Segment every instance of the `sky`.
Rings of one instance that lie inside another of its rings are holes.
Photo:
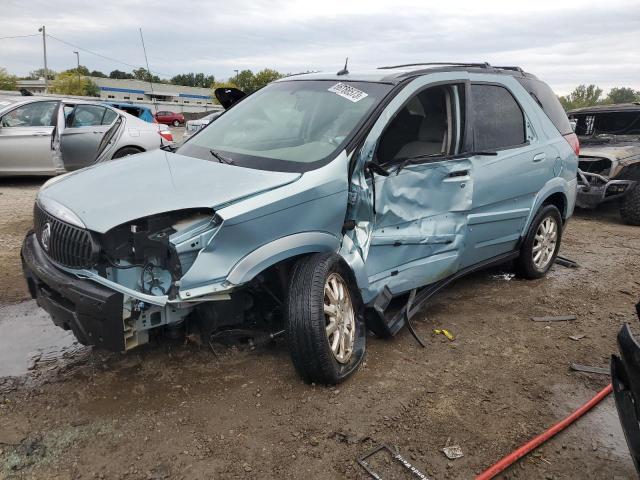
[[[350,70],[367,69],[385,65],[432,61],[487,62],[496,65],[517,65],[546,81],[559,94],[568,94],[576,85],[593,83],[606,90],[616,86],[627,86],[640,90],[640,0],[538,0],[531,2],[512,0],[453,0],[433,2],[428,0],[323,0],[309,1],[287,0],[182,1],[105,0],[99,3],[80,0],[0,0],[0,66],[17,75],[24,75],[43,66],[42,36],[8,39],[3,37],[38,34],[39,26],[46,25],[48,68],[58,71],[75,67],[75,48],[60,41],[80,47],[80,64],[107,73],[115,69],[129,71],[135,66],[145,66],[139,30],[143,31],[151,71],[164,78],[191,71],[213,74],[219,81],[232,77],[235,70],[273,68],[284,73],[307,71],[338,71],[348,56]]]

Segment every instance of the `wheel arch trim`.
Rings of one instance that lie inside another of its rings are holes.
[[[235,285],[246,283],[263,271],[275,264],[292,257],[303,254],[329,252],[336,252],[339,247],[339,238],[327,232],[311,231],[298,233],[277,239],[258,248],[241,259],[231,270],[227,278],[228,282]]]

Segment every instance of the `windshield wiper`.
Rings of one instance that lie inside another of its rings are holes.
[[[413,164],[421,163],[430,158],[437,158],[440,160],[448,160],[464,158],[475,156],[496,156],[499,154],[494,151],[473,151],[469,152],[464,152],[453,155],[444,155],[441,153],[434,153],[414,156],[402,159],[396,171],[396,175],[407,166]]]
[[[230,165],[235,165],[235,163],[232,159],[225,156],[213,149],[208,150],[210,151],[211,155],[215,157],[220,163],[222,163]]]

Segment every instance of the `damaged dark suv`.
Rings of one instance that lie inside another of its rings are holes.
[[[123,351],[147,342],[152,335],[168,331],[210,341],[232,336],[268,339],[285,333],[295,368],[307,382],[338,383],[353,373],[364,358],[368,328],[383,338],[395,335],[429,296],[463,274],[513,260],[523,278],[542,278],[554,264],[564,227],[575,206],[578,141],[560,104],[547,84],[517,67],[495,67],[485,64],[409,64],[356,73],[305,74],[281,79],[240,100],[173,152],[157,151],[99,165],[48,181],[36,197],[34,233],[28,234],[21,253],[31,294],[59,326],[72,330],[82,343]]]
[[[582,208],[595,208],[603,202],[619,201],[621,218],[627,223],[633,225],[640,225],[640,103],[608,105],[582,108],[568,112],[569,119],[575,124],[575,132],[579,137],[581,146],[579,162],[577,199],[576,205]]]

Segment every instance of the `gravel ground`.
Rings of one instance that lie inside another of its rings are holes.
[[[582,265],[578,270],[555,266],[548,277],[534,282],[506,278],[499,269],[478,273],[455,283],[426,306],[415,321],[416,329],[429,345],[422,350],[405,330],[389,342],[369,337],[366,362],[353,378],[336,388],[303,385],[294,372],[284,341],[252,351],[238,348],[221,349],[215,354],[194,344],[159,343],[122,355],[96,351],[53,338],[43,317],[31,302],[11,306],[28,296],[20,276],[19,244],[31,221],[31,206],[39,181],[11,180],[0,185],[1,257],[0,320],[0,349],[30,358],[27,373],[0,379],[0,478],[49,479],[103,478],[140,479],[283,478],[287,479],[368,478],[354,460],[379,442],[392,445],[429,478],[470,478],[568,414],[608,383],[606,376],[569,372],[568,363],[575,362],[604,367],[615,348],[615,335],[624,321],[636,325],[633,306],[639,297],[640,229],[621,224],[615,209],[581,213],[568,224],[561,253]],[[610,397],[574,425],[519,462],[498,478],[589,479],[636,478]],[[408,478],[381,454],[373,462],[383,478]],[[530,321],[532,315],[577,315],[577,321],[548,324]],[[446,445],[460,444],[464,457],[449,461],[440,450]],[[452,342],[433,330],[446,327],[456,337]],[[58,357],[51,342],[66,342]],[[28,330],[33,332],[28,344],[17,349]],[[38,345],[38,337],[49,346]]]

